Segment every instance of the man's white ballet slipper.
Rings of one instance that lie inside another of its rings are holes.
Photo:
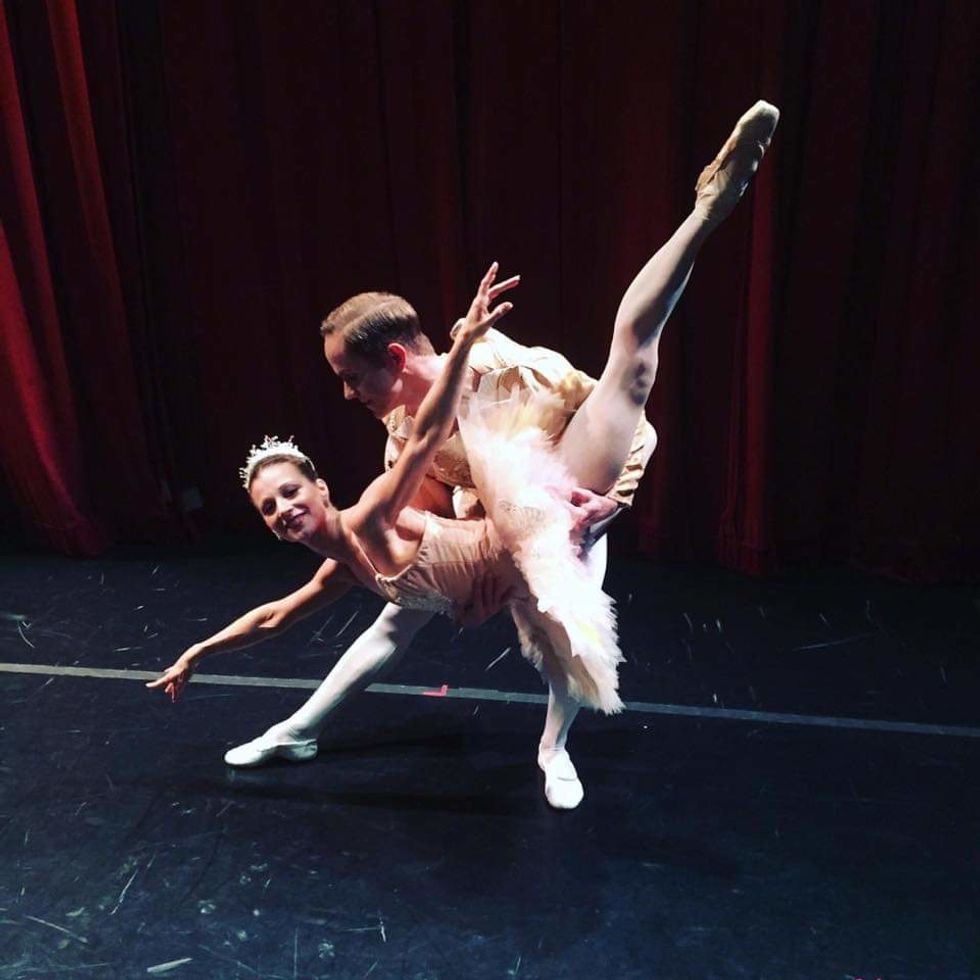
[[[549,804],[556,809],[574,809],[580,804],[584,796],[584,789],[566,749],[560,749],[549,758],[539,755],[538,763],[545,777],[545,795]]]
[[[775,106],[760,99],[739,119],[733,131],[714,160],[702,171],[696,184],[696,207],[712,225],[727,216],[741,197],[765,154],[777,125],[780,114]]]
[[[277,758],[297,762],[311,760],[317,756],[318,747],[316,739],[285,741],[274,741],[263,735],[253,740],[232,748],[225,753],[224,760],[226,764],[239,768],[254,767],[262,765]]]

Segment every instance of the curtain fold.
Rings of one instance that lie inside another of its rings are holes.
[[[63,345],[46,242],[18,88],[5,9],[0,9],[0,106],[2,110],[3,169],[2,176],[3,225],[0,229],[0,344],[0,418],[0,458],[5,479],[28,524],[28,540],[50,544],[68,554],[92,554],[105,545],[107,536],[89,506],[84,479],[77,420]]]
[[[89,97],[89,87],[76,7],[72,0],[52,0],[44,5],[13,6],[20,35],[20,63],[6,69],[5,123],[12,155],[9,176],[18,184],[9,223],[13,254],[28,253],[32,269],[9,283],[10,309],[21,311],[23,328],[18,332],[16,313],[5,324],[6,342],[19,356],[7,364],[16,381],[8,390],[12,416],[22,415],[34,436],[21,447],[22,454],[33,446],[66,507],[61,521],[36,506],[38,483],[21,489],[33,524],[52,544],[74,553],[93,554],[115,535],[139,536],[160,521],[159,494],[145,439],[143,397],[137,385],[131,346],[134,324],[125,307],[115,240],[109,219],[105,181]],[[45,337],[45,358],[32,357],[25,340],[29,334]],[[5,456],[5,467],[15,485],[21,484],[15,455]],[[5,30],[4,59],[15,51]],[[54,398],[58,410],[45,410]],[[112,14],[110,5],[103,5],[103,15]],[[25,383],[34,395],[24,398]]]

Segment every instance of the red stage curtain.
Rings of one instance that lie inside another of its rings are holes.
[[[118,251],[121,230],[111,228],[106,198],[104,161],[117,147],[100,147],[89,100],[91,92],[74,3],[52,2],[45,4],[7,6],[3,12],[2,45],[5,155],[4,186],[5,245],[3,273],[5,379],[0,404],[5,419],[3,469],[37,536],[70,553],[90,554],[105,545],[106,533],[137,532],[159,514],[158,490],[147,453],[142,405],[131,348],[138,324],[125,308]],[[100,65],[110,97],[118,98],[121,86],[111,80],[113,65]],[[111,15],[112,8],[104,4],[101,15]],[[11,26],[18,30],[11,45]]]
[[[525,277],[509,329],[522,340],[556,346],[589,371],[600,369],[619,294],[690,205],[694,180],[741,112],[760,95],[781,106],[783,121],[750,196],[706,248],[664,339],[659,380],[649,410],[661,442],[629,525],[644,553],[707,560],[759,575],[790,561],[835,560],[915,578],[951,578],[975,571],[980,540],[976,297],[978,198],[972,184],[980,137],[980,5],[968,0],[608,3],[590,0],[247,2],[59,0],[31,4],[7,1],[2,35],[4,264],[0,463],[23,519],[57,548],[90,552],[108,535],[120,540],[163,534],[160,487],[217,526],[239,528],[254,520],[233,476],[246,447],[267,432],[293,433],[311,450],[344,503],[377,471],[383,437],[378,424],[344,403],[319,354],[317,321],[352,291],[383,287],[407,294],[441,342],[491,258]]]

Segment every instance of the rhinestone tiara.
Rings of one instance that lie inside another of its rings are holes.
[[[285,440],[281,440],[276,436],[266,435],[259,446],[253,445],[249,452],[244,465],[239,471],[243,486],[247,491],[256,469],[267,459],[274,456],[286,456],[308,464],[312,466],[311,460],[299,448],[293,441],[292,436]]]

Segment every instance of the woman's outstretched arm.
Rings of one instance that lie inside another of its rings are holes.
[[[518,285],[520,277],[515,276],[495,285],[498,266],[495,261],[483,277],[467,314],[454,328],[454,341],[441,372],[425,396],[415,417],[412,433],[393,468],[373,482],[362,495],[359,506],[367,520],[379,520],[388,527],[394,524],[403,508],[411,502],[436,453],[451,433],[466,376],[468,358],[472,345],[512,308],[511,302],[503,302],[491,309],[492,304],[502,294]]]
[[[188,648],[162,676],[146,685],[150,689],[163,689],[175,702],[190,678],[197,663],[201,658],[210,654],[240,649],[268,639],[334,601],[347,592],[355,582],[345,565],[328,559],[320,567],[312,579],[298,590],[280,599],[264,604],[249,611],[212,636]]]

